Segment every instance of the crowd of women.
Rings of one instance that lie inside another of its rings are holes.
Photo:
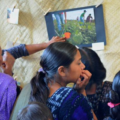
[[[115,76],[113,82],[106,81],[104,82],[106,75],[106,70],[104,66],[96,52],[90,49],[85,47],[77,49],[75,46],[67,42],[64,37],[62,38],[58,37],[54,37],[47,43],[36,44],[28,45],[22,44],[9,49],[3,50],[0,47],[0,70],[1,68],[0,77],[0,120],[61,120],[120,120],[120,114],[119,116],[120,106],[120,70]],[[12,68],[14,64],[15,60],[23,56],[27,56],[35,53],[44,49],[45,49],[40,59],[40,66],[41,68],[26,86],[22,90],[17,86],[17,82],[13,79],[13,75]],[[70,83],[74,83],[74,86],[71,88],[66,86]]]

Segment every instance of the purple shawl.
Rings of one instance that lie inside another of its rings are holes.
[[[15,100],[16,100],[17,92],[16,90],[17,86],[16,81],[10,76],[6,74],[2,73],[0,73],[0,120],[9,120],[11,112],[13,108]]]

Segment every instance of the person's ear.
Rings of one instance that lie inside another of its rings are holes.
[[[60,66],[58,69],[58,74],[63,77],[66,75],[66,68],[64,66]]]

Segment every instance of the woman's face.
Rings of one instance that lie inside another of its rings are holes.
[[[74,60],[69,67],[67,71],[66,76],[68,82],[72,82],[76,83],[77,80],[81,77],[82,71],[84,68],[85,70],[85,66],[81,61],[81,56],[79,50],[77,50],[77,52],[74,58]]]
[[[0,46],[0,67],[1,65],[3,60],[2,59],[2,51]]]

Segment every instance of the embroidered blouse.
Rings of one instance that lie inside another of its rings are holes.
[[[92,120],[93,118],[93,116],[91,112],[91,107],[87,99],[83,95],[78,93],[74,90],[71,88],[66,87],[62,87],[56,91],[47,101],[47,105],[51,111],[53,115],[54,120]]]

